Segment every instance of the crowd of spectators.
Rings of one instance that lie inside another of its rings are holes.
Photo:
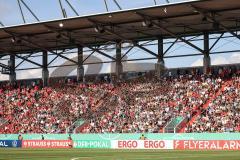
[[[65,133],[67,128],[75,121],[80,117],[84,118],[90,110],[94,110],[94,107],[96,107],[98,102],[101,98],[107,94],[108,90],[111,90],[111,86],[106,84],[101,84],[97,85],[86,85],[70,86],[66,85],[57,88],[47,87],[41,89],[37,86],[25,87],[21,87],[16,89],[12,89],[0,90],[0,118],[6,120],[7,124],[0,128],[0,133]]]
[[[114,133],[127,133],[158,132],[173,118],[180,116],[189,119],[194,115],[196,110],[204,104],[208,99],[213,94],[221,87],[221,79],[210,78],[202,76],[195,76],[187,75],[185,76],[181,76],[177,78],[151,79],[153,80],[145,79],[139,79],[124,83],[120,83],[115,92],[115,102],[107,107],[109,110],[102,116],[95,117],[91,119],[89,125],[84,128],[83,132],[90,133],[103,133],[107,132]]]
[[[38,85],[34,83],[29,86],[18,86],[15,88],[5,85],[1,86],[0,93],[0,121],[5,125],[0,124],[0,133],[66,133],[71,126],[79,119],[84,120],[84,127],[79,131],[85,133],[142,133],[147,132],[154,133],[161,132],[166,125],[174,118],[181,116],[188,121],[200,110],[202,113],[192,125],[187,126],[186,132],[227,132],[240,131],[240,112],[240,95],[240,77],[235,75],[228,77],[227,84],[221,92],[220,96],[217,96],[209,105],[207,109],[203,109],[203,105],[220,90],[225,82],[224,76],[227,72],[223,70],[216,76],[195,75],[189,74],[181,75],[174,77],[171,76],[163,78],[150,77],[143,76],[139,78],[124,81],[114,84],[110,83],[84,84],[69,83],[63,85],[60,83],[51,87],[42,88]]]
[[[197,119],[193,124],[188,126],[186,129],[187,132],[240,132],[240,76],[234,76],[230,79],[229,79],[223,87],[220,93],[209,105],[207,109],[202,112],[197,118]]]

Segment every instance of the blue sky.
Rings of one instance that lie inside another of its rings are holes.
[[[38,16],[41,21],[46,21],[56,19],[60,19],[63,17],[61,12],[60,7],[58,0],[24,0],[25,3],[29,5],[33,12]],[[0,0],[0,20],[5,26],[18,25],[23,23],[18,5],[17,0]],[[104,4],[104,0],[69,0],[74,7],[80,15],[86,15],[107,12]],[[179,58],[169,59],[165,59],[166,66],[170,68],[182,67],[195,66],[202,66],[202,56],[196,56],[194,57]],[[117,0],[123,9],[128,9],[140,7],[154,6],[154,0]],[[211,56],[213,64],[218,64],[235,63],[240,61],[239,53],[234,53],[230,54],[220,54]],[[239,39],[233,38],[229,38],[221,41],[217,44],[213,51],[219,51],[228,50],[239,49],[240,43]],[[167,55],[168,56],[186,54],[198,53],[196,50],[183,43],[178,43],[171,49]],[[19,79],[33,77],[41,77],[41,70],[33,70],[29,71],[25,71],[17,72],[17,78]],[[129,59],[136,58],[151,57],[150,55],[139,49],[136,48],[128,55]],[[32,23],[37,21],[34,18],[29,12],[22,4],[23,11],[26,19],[26,23]],[[62,0],[63,6],[67,13],[68,17],[73,17],[76,15],[74,13],[67,4],[64,0]],[[119,9],[113,2],[113,0],[107,0],[109,11],[115,11]],[[102,72],[110,72],[110,65],[106,63],[102,69]],[[64,63],[64,59],[58,58],[54,64],[55,65]],[[139,61],[136,63],[155,63],[157,60],[149,60],[147,61]],[[166,0],[156,0],[158,5],[166,4]],[[27,62],[22,65],[22,67],[35,67]],[[156,45],[147,48],[155,52],[157,51]],[[202,42],[193,42],[201,48],[203,46]],[[0,75],[0,80],[8,79],[8,76]],[[172,3],[184,1],[182,0],[168,0]],[[42,60],[38,58],[32,58],[32,60],[39,62]],[[75,57],[77,55],[74,53],[68,57]],[[104,60],[108,60],[101,56],[94,54]],[[114,55],[115,53],[111,51],[107,54]],[[54,56],[50,56],[49,61],[54,58]],[[88,52],[83,53],[88,56],[89,52]],[[74,71],[70,74],[76,74],[76,71]],[[55,69],[50,69],[50,75],[53,70]],[[5,61],[0,61],[0,62],[4,63],[8,63]],[[165,45],[164,50],[169,46]],[[211,45],[214,41],[210,41]],[[17,59],[17,64],[19,61]]]
[[[62,18],[62,14],[60,9],[59,0],[24,0],[25,3],[29,5],[33,12],[38,16],[40,20],[44,21],[49,20]],[[18,5],[17,0],[0,0],[0,20],[6,25],[14,25],[23,23]],[[101,13],[106,12],[106,8],[104,4],[104,0],[69,0],[74,7],[80,15],[85,15],[97,13]],[[118,0],[118,2],[123,9],[127,9],[141,7],[154,6],[154,0]],[[62,0],[62,4],[67,13],[68,17],[72,17],[75,16],[74,12],[69,7],[65,0]],[[23,12],[26,17],[26,21],[29,23],[36,21],[22,4]],[[109,11],[114,11],[119,10],[117,6],[113,0],[107,0]],[[158,5],[162,4],[166,4],[166,0],[156,0]],[[181,0],[169,0],[173,3],[177,2],[181,2]]]

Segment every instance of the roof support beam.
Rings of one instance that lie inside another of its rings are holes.
[[[161,30],[164,32],[165,32],[174,37],[179,39],[183,42],[187,44],[193,48],[201,52],[201,53],[205,52],[203,50],[190,42],[184,39],[183,38],[176,35],[174,33],[163,27],[159,24],[153,21],[152,23],[156,26]]]
[[[133,45],[139,48],[152,55],[156,57],[158,57],[158,54],[157,54],[150,50],[140,45],[136,42],[133,41]],[[120,35],[109,29],[105,28],[104,28],[108,33],[118,36],[120,38],[122,39],[120,40],[129,40],[123,36]]]
[[[138,31],[130,27],[123,27],[118,25],[114,25],[114,27],[121,29],[124,29],[128,31],[131,31],[141,34],[148,36],[156,37],[157,39],[157,35],[147,34],[149,33],[144,33],[143,31],[139,31],[138,29]],[[108,26],[106,25],[110,25],[105,23],[100,22],[96,22],[98,21],[92,19],[88,19],[89,21],[96,25],[99,24]],[[117,36],[119,36],[118,34]]]
[[[62,55],[62,54],[57,53],[51,50],[49,50],[39,45],[25,39],[22,38],[20,39],[32,45],[33,46],[35,46],[37,48],[41,49],[41,50],[49,52],[54,54],[62,58],[72,62],[72,63],[77,64],[77,62],[67,57]]]
[[[52,53],[56,55],[60,55],[58,56],[64,59],[68,60],[74,63],[75,64],[77,64],[77,62],[60,54],[57,53],[51,50],[46,49],[46,48],[39,45],[31,41],[17,35],[17,34],[7,31],[5,28],[3,29],[4,31],[5,32],[13,37],[16,37],[25,42],[28,44],[32,45],[33,46],[42,50],[42,51],[46,51]],[[31,63],[33,63],[28,60],[28,59],[21,57],[18,58],[20,58],[25,60]],[[37,64],[35,65],[40,65],[38,64]],[[18,57],[17,55],[16,56]]]
[[[23,22],[26,23],[26,22],[23,12],[20,2],[20,0],[17,0],[18,4],[21,14]]]
[[[82,42],[78,40],[74,39],[75,43],[78,43],[75,45],[79,45],[83,47],[87,47],[94,51],[98,52],[100,54],[110,59],[115,60],[115,58],[111,56],[110,56],[107,54],[95,48],[88,46]],[[65,38],[69,40],[72,40],[72,37],[70,35],[63,33],[61,33],[61,35],[64,39]],[[52,31],[56,33],[60,33],[57,31],[56,30],[56,29],[52,27],[50,27],[46,25],[44,25],[45,27]]]
[[[128,27],[124,27],[116,25],[114,25],[114,27],[127,30],[128,31],[132,31],[138,33],[138,34],[142,34],[146,36],[156,37],[156,39],[158,35],[155,35],[146,33],[143,31],[136,30],[132,28]]]
[[[95,52],[96,51],[92,51],[83,61],[83,63],[92,56]]]
[[[116,1],[118,0],[113,0],[114,2],[121,11],[122,9],[118,2]]]
[[[151,23],[157,27],[164,32],[165,32],[170,35],[180,40],[185,43],[194,48],[202,53],[204,53],[204,51],[200,48],[188,41],[179,36],[178,36],[169,30],[163,27],[158,23],[152,20],[153,18],[154,20],[154,18],[148,15],[143,14],[138,12],[137,14],[143,18],[143,20],[147,19],[147,20],[151,21]]]
[[[27,9],[32,15],[36,20],[40,22],[40,20],[34,13],[30,8],[24,1],[25,0],[20,0]]]
[[[22,60],[15,68],[15,69],[19,67],[24,61],[25,63],[25,60]],[[30,54],[24,57],[25,58],[27,59],[33,55],[33,53]]]
[[[167,54],[168,51],[177,43],[179,39],[178,38],[173,42],[171,42],[171,44],[164,53],[164,55]],[[195,36],[187,40],[190,41],[191,41],[200,36]]]
[[[7,69],[10,69],[9,66],[2,63],[0,63],[0,67]]]
[[[159,55],[150,50],[140,45],[136,42],[133,42],[134,46],[138,47],[139,48],[152,55],[155,57],[159,57],[157,56]]]
[[[61,53],[57,53],[52,51],[50,52],[53,53],[58,56],[73,63],[76,64],[77,64],[77,62],[67,57],[62,55],[62,51]]]
[[[216,20],[215,19],[213,16],[208,16],[210,15],[204,12],[208,12],[209,14],[209,12],[203,9],[198,8],[192,5],[190,6],[198,12],[198,13],[202,15],[202,16],[207,18],[207,22],[208,21],[212,23],[215,23],[222,27],[223,29],[231,34],[235,37],[239,39],[240,41],[240,35],[237,34],[229,29],[224,25],[220,22],[219,22]],[[217,13],[213,13],[212,11],[212,15],[215,14]]]
[[[154,0],[154,5],[158,5],[157,4],[156,0]]]
[[[0,20],[0,24],[2,27],[6,27],[5,26]]]
[[[212,50],[222,37],[223,37],[224,33],[222,33],[218,38],[212,45],[209,50],[210,52]]]
[[[216,23],[220,23],[219,24],[223,29],[231,34],[240,40],[240,35],[237,34],[229,29],[219,22],[215,21]]]
[[[59,0],[59,3],[63,17],[63,18],[67,18],[67,15],[65,9],[63,8],[61,0]]]
[[[42,77],[43,87],[49,86],[48,85],[49,77],[48,62],[48,55],[47,51],[43,51],[42,56]]]
[[[167,48],[168,49],[164,51],[163,55],[167,54],[168,51],[175,45],[178,40],[178,38],[176,38],[176,40]]]
[[[116,36],[118,39],[119,37],[119,41],[121,40],[123,41],[130,40],[125,37],[113,31],[113,30],[106,27],[103,27],[104,31],[106,31],[106,32]],[[157,54],[150,50],[140,45],[136,42],[131,40],[134,46],[135,46],[143,50],[152,55],[156,57],[158,57],[158,54]],[[87,19],[94,24],[99,25],[99,24],[103,25],[99,22],[97,22],[90,19]]]
[[[59,56],[59,54],[63,54],[65,52],[63,51],[59,53],[55,52],[58,54],[48,63],[48,66],[56,60]]]
[[[107,2],[108,1],[104,0],[105,8],[106,6],[106,11],[109,12],[108,5],[107,6]]]
[[[127,52],[123,55],[122,55],[121,59],[122,59],[135,47],[133,46],[129,48]]]
[[[65,0],[70,7],[77,16],[79,16],[78,12],[76,10],[68,0]]]
[[[10,55],[10,57],[11,57],[11,55],[15,55],[17,57],[23,60],[36,65],[40,67],[42,67],[42,65],[37,63],[39,64],[24,57],[18,55],[17,54],[12,54],[11,52],[9,55]],[[12,34],[6,31],[6,29],[3,30],[7,33],[9,34]],[[14,66],[15,68],[14,69],[17,67]],[[22,40],[22,39],[21,39]],[[7,52],[7,51],[6,51]],[[10,58],[11,59],[11,58]]]
[[[21,59],[23,59],[23,60],[38,66],[41,67],[42,67],[42,65],[33,61],[30,60],[24,57],[20,56],[16,54],[15,56]]]
[[[62,53],[58,53],[48,64],[48,66],[54,62],[54,61],[60,56],[58,55]]]
[[[186,57],[202,56],[201,55],[203,54],[201,53],[197,53],[195,54],[188,54],[182,55],[170,56],[166,56],[164,57],[165,59],[168,58]],[[210,55],[219,54],[234,53],[239,52],[240,54],[240,50],[231,50],[229,51],[213,52],[210,53]],[[149,60],[156,59],[155,57],[151,58],[146,58],[136,59],[132,59],[122,60],[122,62],[133,61]],[[95,64],[108,63],[112,63],[116,61],[105,61],[103,62],[95,62],[91,63],[91,62],[83,64],[86,65]],[[69,66],[76,66],[73,64],[70,64],[66,65],[61,65],[49,66],[48,68],[64,67]],[[39,67],[34,67],[36,68],[31,68],[15,69],[18,71],[26,70],[31,69],[42,69]]]
[[[115,60],[117,60],[115,58],[97,49],[89,46],[84,45],[86,44],[83,45],[83,43],[78,43],[81,45],[85,47],[87,47],[92,50],[99,53],[100,54],[110,59]]]
[[[9,80],[11,85],[13,85],[15,83],[16,79],[15,63],[15,55],[11,54],[10,56],[9,67],[10,68],[9,71]]]

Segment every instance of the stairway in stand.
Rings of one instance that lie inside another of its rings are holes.
[[[209,104],[210,103],[216,99],[216,97],[218,97],[222,92],[229,81],[225,81],[222,85],[220,89],[218,90],[216,94],[209,98],[207,102],[203,105],[202,109],[205,110],[208,108]],[[201,113],[201,111],[202,110],[198,109],[196,114],[192,117],[188,123],[186,123],[180,131],[179,133],[183,133],[185,132],[185,128],[189,125],[191,126],[196,119]]]

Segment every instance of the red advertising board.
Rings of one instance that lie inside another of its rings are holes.
[[[73,144],[71,140],[23,140],[22,143],[22,148],[72,148],[72,144]]]
[[[183,150],[240,150],[240,140],[175,140],[174,143],[174,149]]]
[[[112,140],[111,143],[111,147],[117,149],[173,149],[173,140]]]

